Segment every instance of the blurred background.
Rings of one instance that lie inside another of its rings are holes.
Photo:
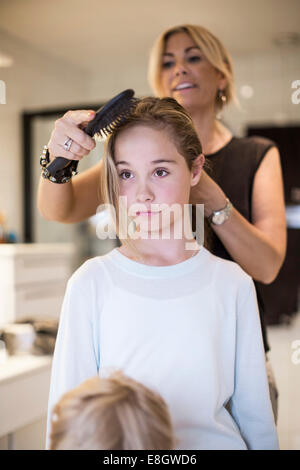
[[[209,29],[225,44],[233,58],[237,93],[241,107],[230,105],[222,115],[222,120],[236,136],[259,134],[278,142],[283,170],[288,231],[288,247],[286,260],[277,279],[265,288],[270,307],[266,314],[271,359],[279,391],[279,411],[278,432],[282,449],[300,449],[300,408],[299,404],[300,370],[299,273],[300,259],[299,237],[300,221],[300,0],[251,0],[189,0],[113,1],[91,0],[0,0],[0,242],[0,325],[3,329],[0,356],[0,449],[40,449],[44,447],[46,405],[48,395],[51,356],[55,337],[55,328],[67,278],[86,258],[109,251],[116,242],[111,240],[101,241],[96,237],[95,220],[69,225],[46,221],[39,215],[36,206],[36,193],[40,175],[39,158],[44,144],[48,143],[55,121],[69,109],[96,109],[125,88],[133,88],[138,96],[152,95],[147,79],[147,66],[150,49],[157,36],[168,27],[185,23],[199,24]],[[103,145],[100,141],[94,151],[79,164],[79,171],[94,165],[101,158]],[[20,341],[16,347],[12,341]]]

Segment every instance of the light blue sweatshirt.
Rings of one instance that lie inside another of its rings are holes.
[[[177,264],[169,266],[150,266],[136,262],[126,257],[116,248],[104,256],[99,256],[87,261],[73,274],[68,283],[63,303],[53,361],[49,401],[47,435],[47,449],[49,445],[50,417],[51,409],[63,394],[89,378],[98,374],[104,377],[117,368],[162,395],[169,407],[178,444],[177,449],[279,449],[278,442],[270,398],[265,363],[265,358],[255,289],[252,279],[236,263],[216,257],[202,246],[197,255]]]

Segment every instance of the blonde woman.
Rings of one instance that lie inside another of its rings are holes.
[[[101,189],[103,201],[115,209],[115,227],[122,244],[105,255],[93,258],[84,263],[69,280],[63,304],[54,355],[49,402],[49,417],[53,406],[65,392],[90,377],[114,367],[160,394],[167,404],[173,423],[177,449],[278,449],[278,441],[269,393],[262,338],[255,291],[252,279],[236,263],[216,257],[194,239],[190,215],[185,210],[190,201],[190,190],[198,184],[204,163],[202,148],[190,116],[173,98],[149,98],[140,101],[134,112],[109,138],[103,162]]]
[[[210,249],[217,256],[235,261],[254,279],[258,297],[263,339],[270,379],[270,390],[275,418],[277,420],[277,390],[267,353],[270,349],[267,338],[263,315],[263,300],[259,291],[259,283],[269,284],[275,279],[284,260],[286,249],[286,226],[282,176],[279,153],[275,143],[258,137],[237,138],[216,118],[220,110],[235,98],[232,60],[227,50],[218,38],[201,26],[184,25],[168,29],[160,35],[153,48],[149,64],[149,82],[156,96],[169,96],[175,98],[191,115],[206,158],[210,163],[210,171],[202,172],[201,179],[191,190],[191,202],[203,204],[213,232]],[[95,214],[99,204],[103,203],[98,188],[103,165],[103,161],[74,178],[70,183],[59,185],[41,179],[38,198],[38,206],[41,213],[46,219],[70,223],[81,221]],[[82,159],[95,145],[94,141],[80,130],[79,125],[93,117],[93,112],[82,110],[69,112],[57,121],[49,142],[50,158],[60,155],[72,159]],[[70,151],[65,151],[62,146],[68,137],[73,139]]]
[[[65,394],[54,407],[51,419],[50,450],[139,450],[152,449],[156,450],[173,449],[175,445],[172,424],[168,409],[162,397],[140,383],[125,375],[120,371],[115,371],[107,377],[94,376]]]

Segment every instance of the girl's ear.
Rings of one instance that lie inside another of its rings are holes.
[[[193,162],[193,164],[191,172],[191,186],[194,186],[199,182],[201,174],[205,160],[204,154],[202,153],[197,156],[197,157]]]

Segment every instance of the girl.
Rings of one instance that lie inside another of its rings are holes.
[[[286,227],[283,185],[279,151],[274,142],[258,137],[235,137],[218,118],[219,112],[235,98],[233,67],[230,55],[220,40],[204,27],[196,25],[180,25],[164,31],[154,44],[149,63],[149,84],[157,97],[174,97],[191,115],[206,158],[211,164],[208,172],[204,171],[198,184],[191,188],[191,202],[204,204],[205,217],[210,217],[212,232],[210,251],[217,256],[234,261],[254,279],[257,294],[266,361],[270,376],[270,391],[275,419],[277,415],[277,391],[268,355],[270,350],[265,324],[262,284],[269,284],[274,281],[284,261],[286,249]],[[54,184],[41,178],[38,199],[39,210],[46,219],[69,223],[81,221],[95,214],[98,205],[103,203],[98,193],[99,180],[104,165],[101,160],[97,165],[79,175],[72,182],[62,185]],[[95,146],[95,142],[79,128],[82,123],[93,118],[93,111],[70,111],[57,121],[49,142],[50,158],[61,156],[71,159],[81,159]],[[64,150],[63,143],[70,137],[73,141],[69,151]],[[228,219],[224,210],[228,198],[232,205]],[[223,209],[221,217],[212,219],[214,212]]]
[[[178,449],[279,449],[268,387],[260,323],[253,280],[236,263],[216,257],[194,239],[190,223],[189,230],[184,230],[186,219],[184,209],[189,202],[191,189],[199,182],[204,162],[201,145],[189,114],[173,99],[145,98],[139,102],[133,114],[108,139],[101,186],[103,200],[116,209],[116,230],[121,241],[121,247],[87,261],[70,277],[64,299],[54,355],[49,402],[49,417],[53,406],[65,392],[92,376],[116,368],[160,394],[167,404],[171,415]],[[174,207],[182,211],[167,211]],[[137,231],[132,231],[133,221]]]

